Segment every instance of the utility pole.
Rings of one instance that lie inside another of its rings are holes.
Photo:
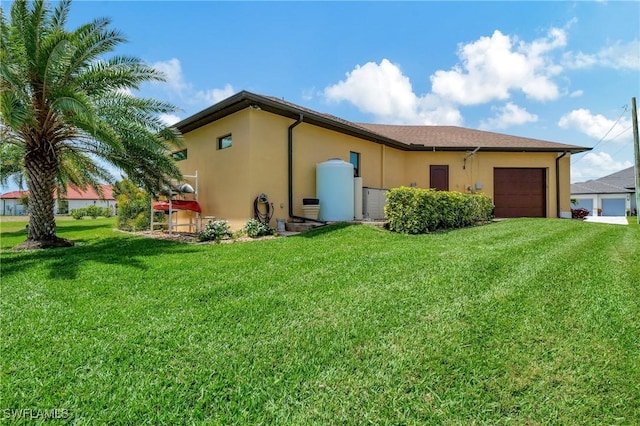
[[[636,105],[636,98],[632,96],[632,120],[634,141],[635,173],[635,187],[636,207],[637,223],[640,224],[640,146],[638,126],[638,121]]]

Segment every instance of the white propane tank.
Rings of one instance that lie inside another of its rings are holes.
[[[320,208],[319,219],[323,221],[350,221],[354,219],[354,168],[352,164],[337,158],[335,158],[316,165],[316,195],[319,200]]]

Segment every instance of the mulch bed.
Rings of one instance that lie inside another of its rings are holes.
[[[151,231],[131,232],[127,232],[128,233],[145,237],[150,238],[175,241],[184,243],[197,244],[215,244],[215,241],[206,241],[202,242],[198,240],[198,234],[185,232],[172,232],[172,235],[169,235],[168,231]],[[220,243],[227,243],[245,242],[279,238],[281,237],[277,235],[273,235],[269,236],[266,236],[255,238],[244,236],[238,238],[221,240]],[[123,232],[127,231],[120,231]]]

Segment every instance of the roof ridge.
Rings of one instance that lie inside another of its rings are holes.
[[[295,119],[297,115],[307,114],[307,123],[357,137],[362,138],[403,150],[412,150],[417,151],[426,150],[459,151],[473,149],[478,147],[490,150],[501,151],[562,152],[578,153],[590,150],[591,148],[533,138],[449,125],[418,125],[361,123],[347,120],[331,114],[318,111],[274,96],[257,94],[243,90],[179,122],[175,125],[181,132],[186,133],[238,111],[251,107],[258,107],[271,113]]]

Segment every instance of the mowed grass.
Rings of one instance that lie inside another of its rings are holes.
[[[59,235],[79,241],[77,247],[21,254],[7,249],[24,239],[24,224],[2,224],[2,294],[0,305],[2,340],[1,409],[67,409],[69,421],[79,424],[402,424],[640,424],[640,226],[603,225],[570,220],[518,219],[473,228],[422,236],[405,236],[366,226],[333,225],[301,236],[234,244],[192,245],[146,239],[112,231],[114,219],[60,222]]]

